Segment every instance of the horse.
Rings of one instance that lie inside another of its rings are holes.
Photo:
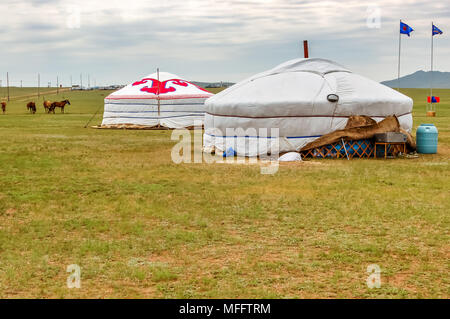
[[[50,108],[52,103],[50,101],[46,100],[43,103],[44,109],[46,113],[49,113],[50,112]]]
[[[29,113],[35,114],[36,112],[36,107],[35,102],[29,102],[27,105],[27,109],[31,112]]]
[[[55,108],[57,107],[61,108],[61,113],[64,113],[64,109],[66,104],[71,105],[69,100],[66,99],[66,100],[59,102],[54,102],[52,103],[50,108],[53,113],[54,113]]]
[[[3,114],[7,113],[6,112],[6,102],[1,102],[1,105]]]

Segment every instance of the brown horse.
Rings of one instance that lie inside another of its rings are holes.
[[[6,102],[1,102],[1,105],[3,114],[7,113],[6,112]]]
[[[59,102],[54,102],[51,104],[49,112],[52,111],[54,114],[55,112],[55,108],[59,107],[60,109],[61,107],[61,113],[64,113],[64,109],[66,104],[71,105],[69,100],[66,99],[66,100]]]
[[[27,105],[27,109],[31,112],[29,113],[35,114],[36,112],[36,107],[35,102],[29,102]]]
[[[44,108],[46,113],[49,113],[50,112],[50,108],[52,103],[50,101],[46,100],[43,103]]]

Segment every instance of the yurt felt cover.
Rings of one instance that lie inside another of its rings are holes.
[[[114,125],[127,124],[148,126],[152,127],[158,125],[171,128],[180,128],[193,126],[195,124],[203,124],[204,114],[204,101],[213,95],[209,92],[183,79],[176,75],[164,72],[159,72],[159,77],[157,72],[142,78],[111,94],[105,98],[105,107],[102,125]]]
[[[296,151],[323,135],[345,127],[349,117],[355,115],[366,115],[379,122],[388,116],[396,115],[402,128],[408,131],[412,129],[412,99],[384,85],[354,73],[339,64],[325,59],[313,58],[311,59],[295,59],[282,64],[268,71],[258,74],[231,87],[208,99],[205,104],[205,126],[204,143],[205,149],[215,148],[221,151],[234,143],[236,154],[244,156],[256,156],[270,151],[273,138],[249,134],[247,129],[255,129],[258,133],[260,128],[279,128],[279,152]],[[242,128],[244,132],[231,135],[226,133],[227,128]],[[329,101],[328,96],[333,93],[339,97],[338,101]],[[260,139],[268,139],[267,148],[260,147],[266,143],[258,144]]]

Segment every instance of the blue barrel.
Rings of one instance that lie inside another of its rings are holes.
[[[416,132],[417,152],[424,154],[433,154],[437,153],[438,137],[438,131],[436,127],[432,124],[421,124],[418,128]]]

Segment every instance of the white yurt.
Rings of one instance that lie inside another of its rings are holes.
[[[204,104],[205,100],[213,95],[209,92],[183,79],[176,75],[164,72],[158,72],[144,77],[137,81],[130,84],[106,97],[102,125],[112,127],[126,124],[138,126],[153,127],[183,128],[192,126],[196,123],[203,123],[204,115]]]
[[[205,120],[204,147],[205,151],[217,150],[224,151],[232,147],[238,156],[255,156],[271,152],[271,147],[275,149],[275,141],[279,152],[298,151],[305,145],[323,135],[345,127],[350,116],[355,115],[366,115],[379,122],[388,116],[396,115],[403,130],[412,131],[412,99],[386,86],[357,74],[332,61],[318,58],[307,58],[288,61],[270,70],[251,77],[209,98],[205,104]],[[272,134],[272,128],[278,128],[278,134]]]

